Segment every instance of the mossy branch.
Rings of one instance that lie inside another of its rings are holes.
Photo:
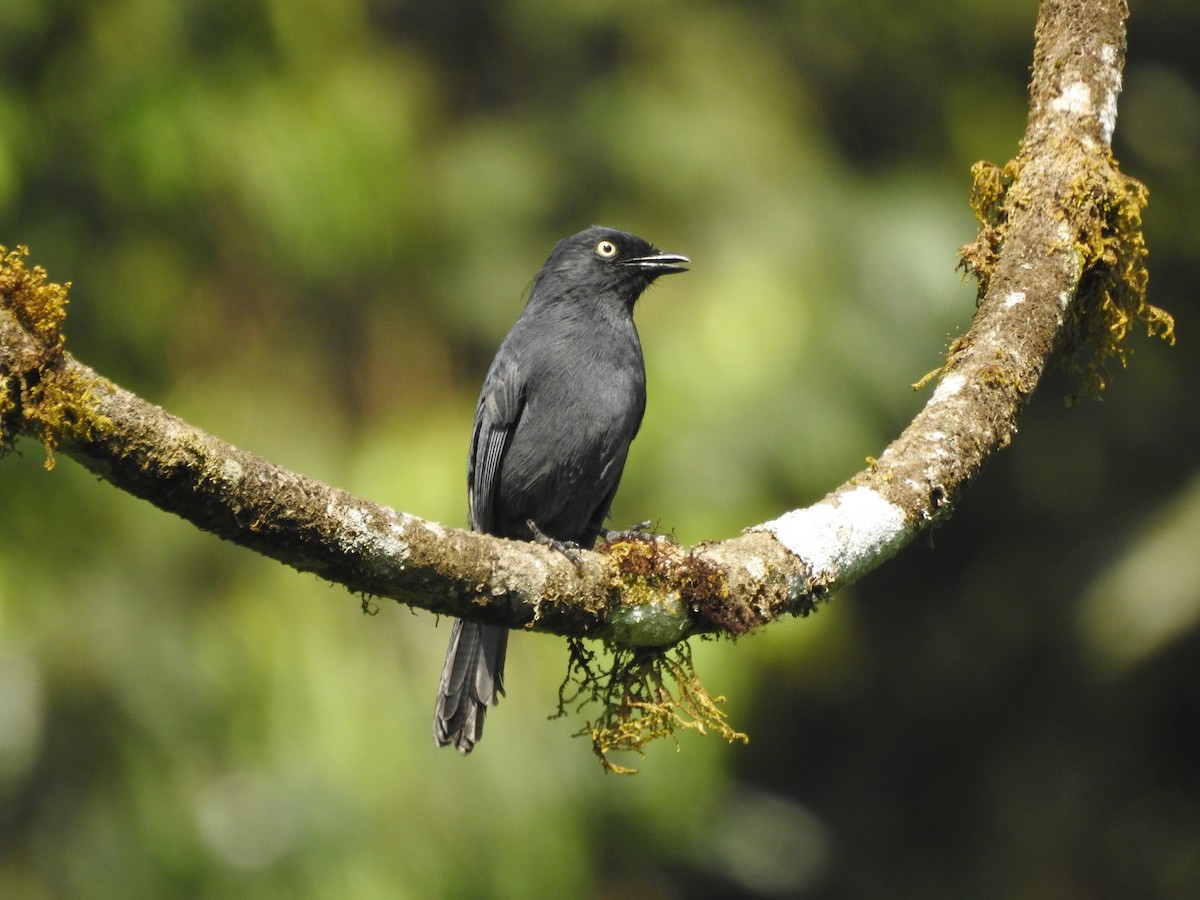
[[[442,526],[350,495],[239,450],[129,393],[72,358],[63,347],[66,287],[51,284],[42,269],[24,267],[24,251],[0,251],[0,451],[23,433],[80,463],[118,486],[217,535],[362,594],[387,597],[434,612],[579,638],[603,638],[618,649],[604,686],[592,691],[600,674],[586,665],[582,695],[606,700],[606,711],[590,730],[598,751],[642,748],[642,735],[669,733],[690,721],[737,738],[697,684],[687,656],[667,660],[662,649],[698,633],[741,634],[788,615],[800,615],[881,563],[950,511],[988,457],[1009,443],[1024,404],[1052,360],[1082,374],[1084,391],[1102,390],[1113,364],[1127,364],[1126,337],[1137,326],[1172,341],[1172,318],[1146,301],[1145,245],[1140,229],[1146,189],[1120,172],[1110,150],[1125,51],[1124,0],[1046,0],[1038,16],[1029,120],[1018,157],[1003,166],[977,165],[971,203],[982,223],[980,237],[963,251],[963,265],[980,280],[979,303],[970,330],[952,344],[932,398],[904,432],[860,473],[810,508],[785,513],[732,539],[684,548],[663,537],[646,537],[581,554],[579,568],[555,551]]]

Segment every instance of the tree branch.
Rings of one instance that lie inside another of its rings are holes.
[[[49,283],[41,269],[26,269],[20,253],[0,253],[0,441],[28,433],[119,487],[218,536],[361,593],[388,597],[438,613],[573,636],[601,636],[624,646],[667,646],[696,631],[744,632],[786,614],[805,614],[824,597],[878,565],[948,512],[987,458],[1010,441],[1018,414],[1057,349],[1083,371],[1101,372],[1134,321],[1169,337],[1170,317],[1146,305],[1140,216],[1145,190],[1119,173],[1110,153],[1125,45],[1123,0],[1050,0],[1042,5],[1037,27],[1030,114],[1019,156],[1003,168],[977,166],[974,203],[984,226],[979,239],[964,251],[964,263],[981,281],[981,301],[970,331],[953,344],[937,388],[924,409],[872,465],[810,508],[789,512],[730,540],[685,549],[661,537],[625,541],[582,557],[580,570],[553,550],[446,527],[351,496],[226,444],[120,388],[63,351],[61,329],[66,290]]]

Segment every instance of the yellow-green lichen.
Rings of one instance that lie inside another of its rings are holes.
[[[1173,316],[1147,301],[1147,251],[1142,230],[1142,212],[1148,201],[1148,190],[1139,182],[1121,173],[1111,155],[1094,163],[1076,179],[1066,200],[1069,221],[1080,223],[1070,248],[1078,255],[1081,275],[1074,303],[1065,305],[1060,365],[1081,377],[1082,385],[1069,402],[1081,395],[1098,395],[1105,387],[1114,363],[1123,367],[1129,362],[1125,341],[1132,329],[1144,327],[1149,335],[1175,343]],[[1012,211],[1020,204],[1010,194],[1020,170],[1016,160],[1001,167],[981,161],[972,166],[973,183],[970,204],[982,227],[976,240],[961,249],[960,267],[977,278],[979,301],[985,295],[1003,247]]]
[[[1064,367],[1082,377],[1082,385],[1076,395],[1096,395],[1105,389],[1113,363],[1123,367],[1128,363],[1127,337],[1132,329],[1144,327],[1148,335],[1175,343],[1173,316],[1147,301],[1148,273],[1146,262],[1148,254],[1142,230],[1142,211],[1148,203],[1149,192],[1143,184],[1121,173],[1111,159],[1107,172],[1082,174],[1076,181],[1069,202],[1082,212],[1083,225],[1074,242],[1082,261],[1082,274],[1075,302],[1069,306],[1064,323]]]
[[[668,650],[653,648],[611,649],[611,661],[605,667],[580,639],[569,640],[570,652],[567,675],[560,689],[557,717],[565,715],[569,705],[579,710],[593,701],[602,707],[598,718],[587,721],[576,735],[590,737],[593,750],[604,770],[614,774],[634,774],[636,770],[613,761],[612,754],[633,752],[644,759],[646,747],[658,738],[671,738],[678,748],[678,729],[692,730],[704,734],[712,731],[731,742],[748,742],[747,736],[732,729],[719,705],[725,698],[710,696],[695,674],[690,648],[685,641]]]
[[[17,398],[20,393],[20,387],[16,378],[7,375],[0,371],[0,457],[10,448],[11,442],[10,429],[5,424],[7,419],[17,408]]]
[[[69,283],[60,285],[49,281],[45,270],[39,266],[29,268],[24,264],[29,250],[23,246],[11,251],[0,245],[0,305],[12,314],[33,345],[18,362],[17,369],[0,372],[0,450],[10,448],[17,430],[28,431],[40,439],[47,450],[46,466],[53,469],[55,448],[66,438],[77,436],[92,440],[100,430],[111,426],[111,421],[95,411],[99,383],[61,365],[65,340],[62,327],[66,317]],[[23,421],[12,421],[18,415]]]
[[[986,292],[1000,255],[1009,218],[1008,194],[1019,173],[1017,161],[1010,161],[1001,167],[987,161],[978,161],[972,167],[972,185],[969,204],[981,226],[979,234],[973,242],[961,248],[959,267],[976,278],[978,286],[977,302],[981,302]]]
[[[706,733],[712,731],[731,741],[747,739],[729,726],[718,704],[724,699],[711,697],[694,672],[690,648],[682,639],[693,630],[717,629],[724,633],[739,634],[750,629],[745,611],[731,602],[729,588],[719,569],[663,536],[647,535],[618,540],[606,548],[614,603],[604,641],[608,655],[605,664],[579,640],[572,640],[568,672],[560,689],[557,715],[565,715],[569,705],[579,711],[592,702],[601,708],[595,719],[587,721],[576,736],[588,736],[605,771],[630,775],[634,770],[613,761],[612,754],[630,752],[643,755],[648,744],[657,738],[675,738],[680,728]]]
[[[723,572],[694,551],[684,551],[680,546],[664,536],[647,535],[619,541],[606,549],[610,566],[610,585],[620,601],[611,617],[613,627],[605,637],[624,646],[668,646],[693,631],[714,632],[736,636],[746,633],[761,623],[745,606],[734,601]]]
[[[932,381],[939,376],[946,370],[947,364],[943,364],[925,374],[914,383],[909,386],[915,391],[921,391]]]
[[[1001,365],[989,365],[980,369],[978,373],[979,381],[983,384],[996,388],[1012,388],[1018,393],[1022,395],[1029,393],[1028,389],[1016,375],[1012,368]]]
[[[24,261],[29,249],[21,245],[12,251],[0,244],[0,303],[13,311],[21,325],[50,352],[60,349],[65,340],[61,327],[66,317],[69,283],[61,285],[49,282],[46,271],[40,266],[26,268]]]
[[[677,594],[670,591],[665,578],[670,552],[665,547],[674,548],[667,539],[649,535],[613,543],[606,548],[610,585],[620,601],[612,612],[606,637],[617,645],[667,646],[686,636],[690,623]]]
[[[24,416],[33,426],[33,431],[46,449],[45,469],[53,470],[55,462],[54,452],[63,440],[74,438],[90,441],[113,427],[113,421],[96,410],[98,381],[80,376],[67,368],[44,369],[39,380],[26,394],[24,402]]]

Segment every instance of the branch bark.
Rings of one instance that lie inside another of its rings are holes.
[[[1118,171],[1109,153],[1125,51],[1124,0],[1046,0],[1039,13],[1028,124],[1019,155],[1007,167],[977,172],[977,203],[984,225],[980,238],[963,259],[981,280],[981,301],[969,333],[955,342],[929,403],[875,463],[810,508],[792,511],[729,540],[684,548],[660,537],[620,542],[599,552],[583,553],[580,569],[554,551],[447,527],[381,506],[284,469],[204,433],[114,384],[68,355],[45,308],[53,306],[44,274],[8,253],[0,278],[0,437],[9,444],[16,433],[30,434],[114,484],[223,538],[361,593],[387,597],[433,612],[574,636],[601,636],[625,646],[666,646],[702,630],[741,633],[784,615],[808,613],[818,601],[877,566],[950,510],[987,458],[1011,440],[1019,413],[1057,349],[1072,349],[1072,323],[1091,321],[1114,296],[1136,306],[1132,319],[1154,320],[1145,306],[1138,213],[1144,199]],[[1130,283],[1128,268],[1142,273],[1141,290],[1101,290]]]

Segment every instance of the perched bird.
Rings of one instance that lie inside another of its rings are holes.
[[[526,306],[498,350],[483,384],[476,412],[468,462],[469,513],[471,530],[513,539],[554,541],[590,549],[601,534],[633,439],[639,429],[645,406],[645,371],[639,338],[632,317],[634,303],[658,276],[687,270],[688,257],[662,252],[633,234],[605,227],[593,227],[559,242],[534,280]],[[502,693],[508,628],[455,620],[439,686],[434,719],[434,736],[439,747],[453,743],[462,754],[469,753],[482,734],[486,711]]]

